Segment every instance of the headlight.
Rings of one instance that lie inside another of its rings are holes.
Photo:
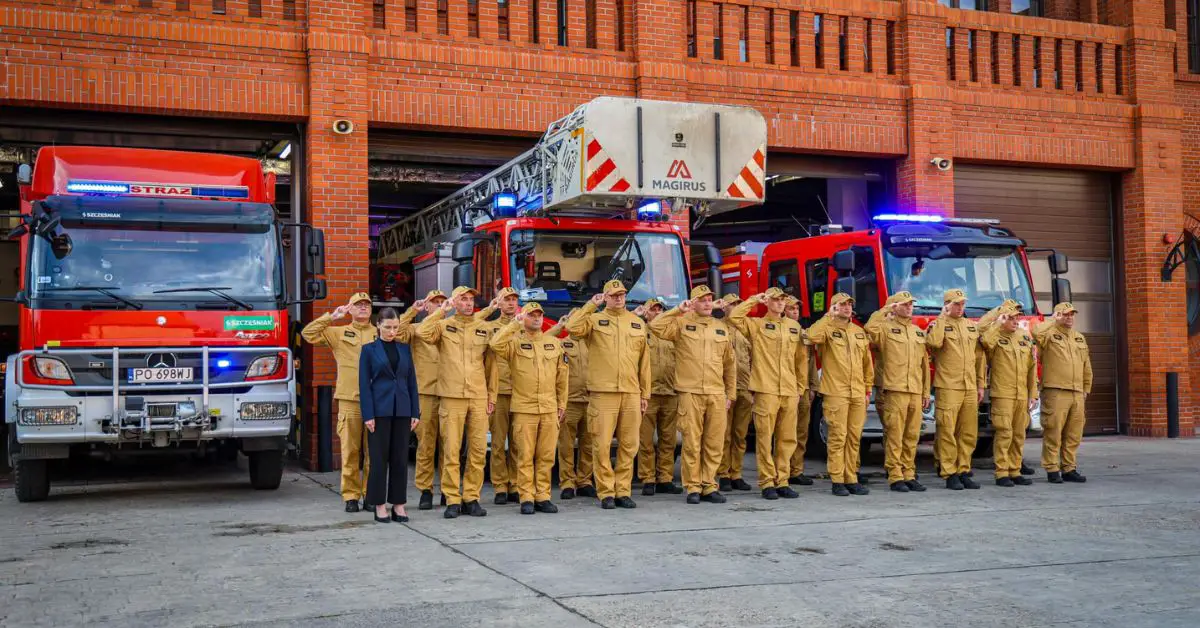
[[[289,418],[291,413],[289,404],[285,402],[249,402],[241,404],[239,412],[242,420],[277,420]]]
[[[246,380],[267,378],[275,375],[279,369],[281,362],[278,355],[271,355],[257,358],[249,365],[246,374]]]
[[[185,401],[176,403],[176,413],[179,418],[184,419],[192,418],[197,415],[197,409],[194,401]]]
[[[58,358],[43,356],[35,356],[33,359],[33,364],[36,374],[40,377],[46,379],[66,381],[73,381],[73,377],[70,370],[64,362]]]
[[[77,407],[72,406],[60,407],[25,408],[21,410],[19,421],[20,425],[33,426],[66,425],[76,425],[78,421]]]

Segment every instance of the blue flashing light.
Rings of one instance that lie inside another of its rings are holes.
[[[638,220],[649,221],[653,221],[658,220],[662,213],[662,206],[661,202],[657,200],[653,200],[642,204],[637,211]]]
[[[909,222],[932,223],[942,223],[945,219],[943,216],[934,214],[881,214],[874,217],[874,221],[879,222]]]
[[[126,194],[130,192],[130,185],[124,183],[89,181],[71,181],[67,183],[67,191],[72,193],[95,194]]]
[[[498,193],[493,198],[493,213],[498,216],[515,216],[517,207],[517,198],[516,194],[510,193]]]
[[[221,369],[229,368],[231,365],[231,361],[228,359],[218,359],[216,362],[216,366]]]
[[[193,187],[191,191],[192,196],[212,198],[249,198],[249,190],[244,187]]]

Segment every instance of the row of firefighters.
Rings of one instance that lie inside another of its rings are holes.
[[[749,421],[755,422],[758,486],[766,499],[798,497],[789,484],[812,485],[803,472],[811,403],[820,394],[827,427],[827,466],[834,496],[868,494],[859,479],[860,441],[873,385],[885,430],[885,466],[892,491],[926,491],[916,478],[915,459],[923,413],[935,395],[937,470],[949,489],[978,488],[970,468],[978,432],[978,407],[989,391],[997,485],[1030,484],[1021,472],[1024,437],[1032,409],[1040,396],[1044,434],[1042,464],[1051,483],[1085,481],[1075,463],[1092,376],[1087,341],[1074,327],[1075,309],[1069,302],[1056,305],[1053,318],[1027,331],[1019,325],[1020,305],[1010,300],[975,322],[964,317],[966,297],[962,289],[945,292],[943,313],[923,331],[912,322],[913,295],[897,292],[861,327],[853,321],[853,297],[834,294],[827,315],[807,329],[800,326],[798,301],[776,287],[742,302],[733,294],[717,300],[705,285],[693,289],[688,300],[669,310],[655,298],[629,312],[622,283],[616,280],[549,330],[542,331],[542,308],[533,301],[520,308],[515,291],[504,287],[487,308],[475,311],[475,290],[459,286],[449,297],[435,289],[401,315],[394,336],[410,347],[419,389],[420,418],[415,479],[422,510],[432,509],[437,450],[441,451],[441,490],[446,518],[487,514],[479,502],[491,431],[491,478],[497,504],[520,501],[523,513],[552,512],[551,471],[557,458],[562,499],[596,497],[604,509],[636,507],[631,497],[635,455],[645,495],[686,492],[687,503],[726,501],[720,490],[751,490],[741,476]],[[310,343],[331,347],[337,362],[338,435],[341,443],[341,490],[348,512],[358,509],[370,460],[360,468],[365,419],[359,405],[359,351],[377,338],[368,294],[358,293],[346,304],[308,324],[301,335]],[[682,433],[681,466],[682,488],[673,483],[677,430]],[[759,303],[767,307],[764,317],[749,316]],[[609,456],[616,437],[615,468]]]

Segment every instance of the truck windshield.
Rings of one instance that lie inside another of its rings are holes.
[[[144,222],[124,224],[63,224],[73,243],[72,251],[61,260],[56,258],[44,240],[33,237],[29,282],[31,297],[76,303],[109,302],[119,297],[152,307],[154,302],[175,304],[200,303],[214,307],[240,307],[229,298],[259,307],[274,307],[284,298],[284,284],[275,226],[266,224],[209,225],[174,228],[168,224]],[[212,294],[211,287],[220,287],[224,296]]]
[[[618,277],[628,288],[627,300],[635,305],[654,297],[662,298],[669,308],[682,301],[687,294],[688,280],[684,264],[682,243],[679,237],[671,234],[643,233],[621,233],[514,230],[511,235],[510,244],[511,284],[520,294],[522,301],[581,303],[601,291],[605,282]]]
[[[885,248],[885,263],[889,292],[910,291],[916,299],[916,314],[937,314],[942,308],[944,291],[954,288],[964,289],[968,298],[967,309],[970,315],[979,315],[1011,298],[1019,302],[1027,313],[1035,312],[1030,284],[1020,256],[1015,247],[990,245],[921,243],[897,245]]]

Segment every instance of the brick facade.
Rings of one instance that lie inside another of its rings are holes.
[[[1186,333],[1183,272],[1164,285],[1157,270],[1183,224],[1183,207],[1195,207],[1200,193],[1200,80],[1186,74],[1187,57],[1173,27],[1183,28],[1183,3],[1158,0],[1046,0],[1047,19],[1009,15],[1005,0],[988,12],[947,9],[933,0],[752,0],[724,3],[670,0],[569,0],[565,45],[560,44],[553,0],[479,0],[133,0],[0,0],[0,103],[227,118],[307,121],[306,197],[311,218],[329,237],[330,299],[321,312],[367,283],[367,143],[371,126],[531,134],[582,102],[603,94],[755,105],[768,118],[771,150],[899,159],[897,195],[902,207],[953,212],[954,176],[928,166],[933,155],[969,162],[1111,170],[1121,173],[1119,216],[1127,308],[1130,433],[1158,437],[1166,433],[1165,372],[1178,371],[1185,394],[1182,433],[1191,436],[1200,394],[1188,377],[1200,367],[1200,351]],[[332,363],[318,351],[311,372],[318,383],[331,381]],[[331,133],[332,121],[344,117],[357,126],[347,137]]]

